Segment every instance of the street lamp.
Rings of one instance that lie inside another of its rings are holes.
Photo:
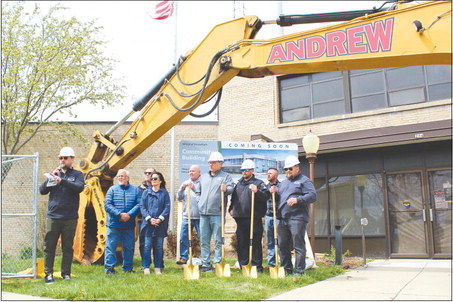
[[[310,169],[310,180],[314,183],[314,164],[317,157],[316,155],[318,151],[320,142],[319,137],[313,134],[310,129],[310,133],[309,133],[303,137],[302,142],[303,147],[306,153],[306,159],[308,160]],[[313,253],[315,253],[315,218],[314,220],[315,212],[315,207],[314,203],[310,203],[310,219],[311,237],[310,242]]]
[[[356,175],[356,181],[358,189],[360,193],[360,197],[361,207],[360,209],[362,234],[362,245],[363,263],[366,268],[366,252],[365,241],[364,226],[368,225],[368,219],[363,217],[363,194],[367,179],[367,175]]]
[[[363,193],[367,179],[367,175],[357,175],[355,176],[358,189],[360,193],[361,208],[360,212],[361,216],[362,219],[363,217]]]

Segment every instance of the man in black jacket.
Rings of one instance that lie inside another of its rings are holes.
[[[241,267],[249,264],[249,244],[251,221],[251,201],[252,191],[255,192],[255,202],[253,228],[252,255],[252,265],[257,267],[258,272],[263,272],[262,259],[263,261],[262,247],[262,240],[263,230],[262,219],[264,216],[267,208],[266,203],[270,195],[268,190],[264,182],[254,176],[255,163],[251,160],[247,159],[242,163],[241,170],[243,176],[236,185],[232,194],[229,210],[230,215],[234,218],[237,224],[236,234],[237,236],[237,245],[238,261]]]
[[[72,148],[65,147],[60,150],[59,156],[60,166],[50,173],[45,174],[47,178],[40,186],[40,194],[45,195],[50,193],[49,197],[46,224],[46,233],[44,241],[45,267],[45,284],[54,284],[53,269],[57,242],[61,234],[62,255],[61,270],[62,279],[66,280],[70,280],[72,259],[73,259],[73,242],[77,224],[79,203],[79,194],[84,190],[84,177],[82,172],[72,169],[75,154]]]

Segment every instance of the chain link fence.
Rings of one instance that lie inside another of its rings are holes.
[[[2,278],[25,277],[36,277],[37,243],[38,188],[38,176],[39,152],[32,155],[2,155],[1,170],[1,215],[2,219],[1,226],[1,262]]]

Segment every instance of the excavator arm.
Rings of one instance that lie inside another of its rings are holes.
[[[104,208],[104,195],[113,182],[113,178],[118,170],[126,166],[175,125],[236,76],[253,78],[275,75],[406,66],[438,64],[451,64],[451,1],[432,1],[419,4],[394,3],[389,9],[367,13],[352,20],[335,25],[267,40],[255,40],[255,35],[264,23],[255,16],[248,16],[216,26],[196,48],[181,59],[175,67],[154,87],[142,98],[135,103],[132,111],[103,135],[98,130],[93,133],[94,142],[88,154],[76,167],[85,174],[86,188],[82,194],[74,250],[74,258],[81,263],[95,263],[101,260],[104,252],[106,215]],[[140,113],[120,140],[116,141],[110,135],[135,112]]]

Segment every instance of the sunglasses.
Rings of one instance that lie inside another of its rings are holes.
[[[289,171],[287,170],[292,171],[293,171],[293,167],[288,167],[290,168],[284,168],[285,171]]]
[[[248,172],[252,169],[242,169],[239,171],[244,172]]]
[[[158,177],[154,177],[150,179],[153,181],[159,180],[159,178]]]
[[[154,173],[152,172],[144,172],[145,175],[151,175]]]
[[[67,156],[63,156],[65,157],[59,157],[59,160],[63,160],[62,159],[66,160],[70,157]]]

